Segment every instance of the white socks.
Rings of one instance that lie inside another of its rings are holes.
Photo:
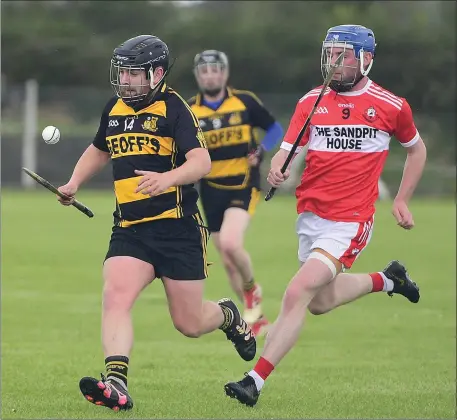
[[[394,284],[392,280],[386,277],[384,273],[380,272],[379,273],[383,279],[384,283],[383,291],[388,292],[393,290]]]
[[[247,374],[250,376],[254,379],[256,385],[257,391],[258,389],[259,393],[263,386],[265,381],[253,370],[252,370]]]

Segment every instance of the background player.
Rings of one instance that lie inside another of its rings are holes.
[[[244,304],[243,318],[250,323],[254,334],[259,335],[265,331],[268,323],[261,309],[262,292],[259,283],[255,282],[251,259],[244,247],[244,236],[250,220],[254,213],[259,199],[260,183],[260,175],[259,168],[264,151],[272,149],[282,136],[283,130],[281,126],[253,93],[233,89],[227,86],[229,74],[229,63],[225,53],[214,50],[208,50],[196,55],[194,62],[194,73],[200,93],[189,101],[192,109],[200,121],[200,127],[204,132],[212,162],[212,171],[200,181],[200,191],[203,208],[216,248],[221,256],[233,290]],[[266,131],[263,141],[258,145],[254,128],[260,128]]]
[[[391,93],[367,78],[375,55],[375,37],[371,30],[359,25],[340,25],[328,30],[322,49],[321,65],[324,77],[339,55],[344,53],[344,58],[319,106],[318,112],[312,117],[311,129],[305,133],[301,146],[309,143],[305,170],[296,192],[298,217],[297,230],[299,241],[298,257],[302,265],[287,287],[279,316],[269,331],[263,353],[253,370],[242,381],[225,384],[226,394],[248,405],[255,405],[265,380],[294,345],[303,326],[307,309],[314,314],[322,314],[371,292],[386,291],[390,296],[397,292],[415,304],[419,301],[419,289],[409,278],[405,268],[397,261],[392,262],[382,271],[369,274],[342,274],[343,268],[349,268],[370,240],[373,228],[374,206],[378,194],[377,183],[387,156],[390,138],[394,136],[406,148],[407,156],[402,181],[393,204],[393,214],[399,226],[405,229],[413,229],[414,223],[408,203],[422,174],[426,159],[426,148],[414,124],[411,108],[406,100]],[[279,187],[289,174],[282,174],[280,170],[321,89],[317,88],[309,92],[299,101],[280,149],[272,160],[268,180],[272,186]]]
[[[127,389],[127,377],[129,357],[133,343],[131,309],[142,290],[157,277],[162,279],[174,325],[182,334],[194,338],[218,329],[224,331],[243,359],[250,360],[255,356],[256,344],[248,325],[242,320],[234,303],[229,299],[223,299],[216,303],[203,300],[203,284],[206,277],[206,249],[208,236],[197,206],[198,195],[192,184],[210,171],[211,163],[204,138],[196,118],[185,101],[164,82],[169,68],[169,54],[167,45],[155,36],[142,35],[128,40],[115,49],[111,62],[111,84],[116,94],[105,107],[95,139],[80,158],[68,183],[58,189],[72,198],[81,185],[106,164],[111,157],[117,206],[115,213],[115,223],[103,268],[104,283],[102,317],[102,339],[105,356],[106,376],[100,381],[91,377],[83,377],[80,382],[80,388],[87,401],[116,410],[132,409],[133,403]],[[70,201],[60,201],[67,206]]]

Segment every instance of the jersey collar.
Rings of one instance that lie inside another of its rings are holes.
[[[338,94],[338,95],[345,96],[358,96],[363,94],[368,90],[372,83],[372,80],[370,79],[369,78],[367,82],[363,88],[356,91],[343,92],[339,93]]]

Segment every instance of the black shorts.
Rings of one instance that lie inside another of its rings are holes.
[[[180,219],[162,219],[138,224],[127,227],[113,227],[108,251],[105,259],[116,256],[131,256],[154,265],[156,278],[167,277],[174,280],[201,280],[207,278],[207,245],[209,234],[207,227],[203,225],[202,217],[198,214]]]
[[[207,223],[210,232],[219,232],[223,221],[225,211],[232,207],[244,209],[252,216],[255,212],[260,196],[260,191],[256,188],[252,187],[238,190],[231,190],[214,188],[203,182],[200,184],[200,198]]]

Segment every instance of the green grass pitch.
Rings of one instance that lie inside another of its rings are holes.
[[[381,270],[392,259],[401,259],[421,288],[421,301],[415,306],[399,295],[390,298],[384,293],[374,294],[322,316],[310,316],[298,344],[270,377],[255,408],[247,408],[224,396],[223,386],[227,381],[240,379],[253,365],[242,361],[220,331],[195,340],[185,338],[172,328],[161,283],[156,280],[144,293],[134,308],[135,342],[129,373],[129,387],[136,406],[132,412],[118,414],[87,403],[79,392],[78,383],[82,375],[98,376],[104,369],[100,336],[101,266],[110,235],[114,198],[110,192],[84,191],[78,197],[95,212],[95,218],[89,219],[75,209],[61,207],[52,195],[39,187],[35,192],[2,191],[2,418],[455,418],[456,325],[455,312],[456,270],[455,203],[451,201],[414,201],[411,206],[417,226],[410,233],[397,227],[390,213],[390,203],[379,203],[372,242],[351,271],[368,272]],[[295,204],[293,197],[276,196],[270,203],[261,202],[247,235],[247,246],[253,258],[256,276],[264,288],[264,308],[270,320],[277,316],[285,287],[296,269]],[[214,262],[207,282],[206,297],[215,300],[225,296],[233,297],[219,259],[211,243],[210,260]]]

